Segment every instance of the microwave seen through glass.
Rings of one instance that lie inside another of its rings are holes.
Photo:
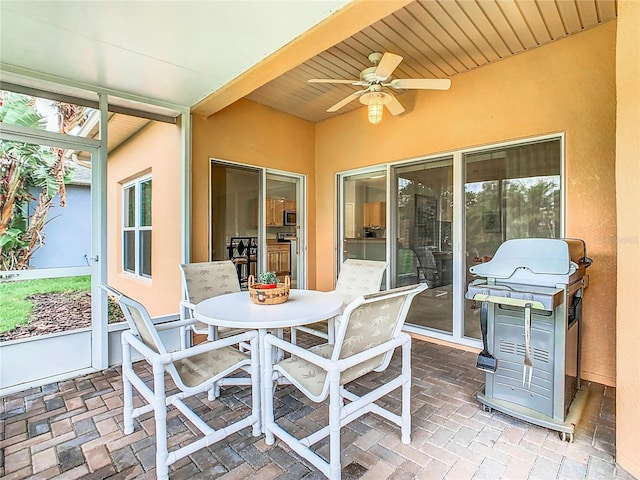
[[[292,210],[288,211],[284,211],[284,217],[283,222],[285,226],[295,226],[296,224],[296,211],[290,211]]]

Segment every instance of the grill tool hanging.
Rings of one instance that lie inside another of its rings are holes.
[[[523,386],[530,390],[533,371],[533,364],[530,356],[531,330],[531,310],[532,306],[531,303],[526,303],[524,310],[524,326],[525,346],[523,366],[523,375],[522,382]]]
[[[495,372],[497,369],[497,359],[489,352],[487,334],[488,301],[484,301],[481,303],[480,318],[480,323],[483,345],[483,349],[478,355],[476,367],[480,370],[491,373]]]

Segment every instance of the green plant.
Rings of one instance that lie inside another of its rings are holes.
[[[278,282],[277,276],[276,276],[275,272],[267,271],[269,272],[262,272],[258,274],[258,283],[263,284],[273,284]]]
[[[27,269],[29,260],[35,250],[43,244],[43,230],[54,196],[58,194],[60,207],[64,207],[66,200],[65,184],[70,180],[71,172],[65,165],[65,150],[28,143],[8,141],[1,141],[0,146],[0,270],[18,270]],[[47,119],[37,111],[34,100],[30,97],[18,94],[7,93],[0,96],[0,122],[31,128],[43,129]],[[69,126],[77,122],[84,109],[80,107],[56,103],[60,115],[62,132],[66,132]],[[35,196],[30,192],[30,186],[41,190],[39,195]]]

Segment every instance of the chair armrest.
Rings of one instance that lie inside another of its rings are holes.
[[[411,341],[411,337],[407,333],[402,333],[396,338],[370,349],[347,358],[336,361],[332,361],[313,353],[298,346],[282,340],[275,336],[267,334],[264,339],[265,345],[272,345],[318,366],[327,371],[336,369],[341,372],[370,359],[394,349],[401,345]]]
[[[349,357],[337,361],[339,371],[343,371],[370,359],[388,352],[404,344],[411,342],[411,338],[407,333],[402,333],[397,337],[377,346]]]
[[[182,300],[180,303],[180,306],[184,308],[189,310],[194,311],[196,307],[196,304],[193,303],[186,300]]]
[[[169,355],[171,359],[169,363],[181,359],[186,358],[213,350],[217,350],[226,347],[248,341],[255,343],[257,342],[258,335],[257,331],[247,331],[240,334],[225,338],[220,340],[204,342],[193,347],[170,353]]]
[[[177,328],[179,328],[194,324],[198,321],[194,318],[188,318],[186,319],[178,320],[162,323],[155,325],[156,330],[161,331],[165,331]]]
[[[148,361],[152,363],[160,361],[162,362],[162,355],[155,351],[150,348],[144,343],[130,330],[125,330],[121,336],[121,341],[123,344],[127,343],[137,351]]]
[[[264,338],[265,346],[272,345],[291,354],[317,365],[326,370],[331,368],[332,363],[330,360],[320,356],[296,345],[285,341],[271,334],[267,334]]]
[[[151,363],[169,364],[177,360],[197,355],[206,352],[249,341],[256,344],[258,336],[257,331],[249,331],[220,340],[207,342],[182,350],[180,350],[162,355],[151,349],[143,342],[130,330],[123,331],[121,339],[128,343]]]

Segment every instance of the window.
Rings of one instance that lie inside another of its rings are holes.
[[[123,216],[123,270],[141,277],[151,278],[152,219],[152,180],[150,176],[145,176],[123,185],[123,203],[124,207]]]

